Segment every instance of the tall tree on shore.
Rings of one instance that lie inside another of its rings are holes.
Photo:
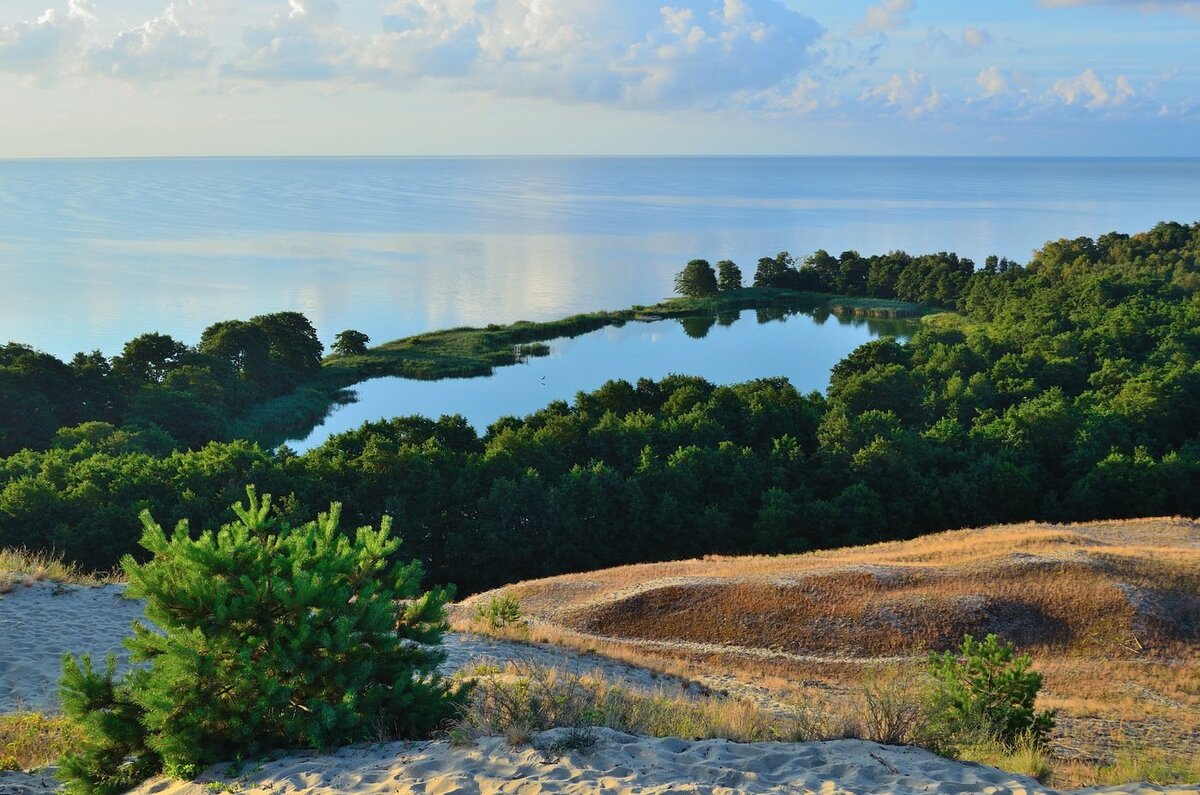
[[[702,297],[714,295],[718,292],[718,284],[716,275],[712,266],[707,260],[697,259],[689,262],[685,267],[675,278],[674,285],[677,292],[681,295],[689,297]]]
[[[717,263],[718,275],[717,281],[719,290],[723,291],[736,290],[742,289],[742,272],[735,263],[729,260],[722,260]]]

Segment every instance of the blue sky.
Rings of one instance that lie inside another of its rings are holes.
[[[1200,155],[1200,0],[879,0],[195,0],[5,0],[0,6],[0,94],[6,111],[0,129],[0,157],[246,154],[805,154]]]

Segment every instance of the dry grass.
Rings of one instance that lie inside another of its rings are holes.
[[[1046,680],[1041,705],[1058,709],[1061,723],[1053,741],[1055,782],[1101,783],[1126,774],[1131,760],[1160,759],[1157,768],[1195,778],[1193,761],[1200,736],[1200,523],[1189,519],[1163,518],[1068,525],[1030,524],[948,532],[907,541],[792,556],[707,559],[624,567],[521,583],[469,599],[455,609],[456,628],[481,630],[468,619],[477,605],[501,594],[517,598],[530,627],[505,634],[591,651],[687,679],[754,701],[764,707],[819,701],[842,721],[863,723],[865,683],[882,668],[899,677],[918,675],[929,650],[954,646],[965,632],[979,637],[992,631],[1032,653]],[[1005,764],[1032,769],[1042,763],[1034,757],[1021,761],[1010,754]]]
[[[72,563],[68,563],[60,556],[44,552],[39,552],[21,548],[0,549],[0,593],[8,592],[18,585],[31,585],[36,582],[48,581],[68,584],[99,585],[120,581],[120,573],[115,571],[103,574],[88,573]]]
[[[468,740],[483,736],[507,736],[513,745],[524,744],[536,732],[558,727],[578,728],[605,727],[633,734],[656,737],[675,737],[694,740],[721,738],[742,742],[799,741],[859,735],[847,731],[836,721],[800,713],[784,720],[744,700],[687,696],[665,688],[651,693],[606,679],[602,674],[576,675],[556,669],[509,662],[505,667],[480,667],[460,675],[474,683],[472,699],[451,735],[454,740]]]
[[[53,764],[79,740],[78,728],[63,717],[55,717],[33,712],[21,712],[0,715],[0,770],[32,770]]]

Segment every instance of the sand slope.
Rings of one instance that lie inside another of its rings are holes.
[[[124,586],[86,587],[36,583],[0,597],[0,713],[26,709],[55,712],[59,705],[57,691],[63,655],[89,653],[100,663],[110,651],[117,654],[121,668],[128,663],[128,653],[121,644],[135,619],[144,620],[142,601],[123,598]],[[467,634],[447,633],[443,644],[448,657],[439,670],[448,674],[478,663],[501,665],[512,662],[530,666],[549,667],[575,674],[600,673],[605,679],[623,682],[632,687],[653,691],[671,683],[685,689],[686,685],[646,670],[602,657],[543,645],[524,644]]]
[[[124,586],[87,587],[38,582],[28,586],[20,586],[0,598],[0,713],[23,709],[43,710],[56,708],[62,657],[68,652],[75,654],[90,653],[100,665],[108,653],[114,652],[124,664],[129,655],[120,643],[129,634],[132,621],[143,616],[142,603],[123,598]]]
[[[443,742],[391,744],[343,750],[329,755],[294,755],[276,759],[234,778],[224,774],[228,766],[217,766],[194,783],[155,779],[134,791],[140,795],[207,795],[222,788],[248,795],[282,795],[286,793],[376,795],[488,795],[501,792],[522,795],[563,795],[699,793],[710,795],[820,794],[895,795],[979,793],[1022,795],[1052,792],[1033,780],[980,765],[954,763],[922,750],[848,740],[808,744],[738,744],[723,740],[693,741],[641,738],[606,729],[592,730],[593,747],[574,750],[561,747],[573,738],[568,730],[559,729],[536,735],[532,746],[513,748],[502,738],[485,738],[473,746],[455,747]],[[1200,787],[1131,786],[1078,791],[1092,793],[1200,793]]]

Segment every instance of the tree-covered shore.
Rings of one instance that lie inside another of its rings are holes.
[[[408,553],[423,558],[431,581],[456,583],[468,592],[515,580],[618,564],[716,553],[781,552],[908,536],[953,527],[1030,519],[1075,520],[1200,511],[1200,225],[1161,224],[1147,233],[1049,242],[1026,266],[992,259],[981,268],[951,255],[813,256],[799,264],[784,255],[759,262],[759,287],[657,307],[584,315],[553,323],[450,330],[381,346],[365,355],[330,360],[286,390],[251,405],[226,430],[271,424],[253,413],[302,391],[385,374],[437,377],[440,368],[491,368],[521,354],[520,346],[633,319],[634,315],[716,311],[707,301],[797,300],[791,291],[836,290],[863,308],[873,298],[933,304],[955,311],[925,318],[909,343],[881,340],[865,344],[835,367],[827,395],[799,393],[781,378],[719,387],[691,377],[613,383],[522,418],[503,418],[480,435],[460,418],[403,418],[365,425],[301,456],[241,440],[179,445],[155,424],[53,424],[46,450],[26,449],[0,460],[0,546],[54,547],[87,567],[104,568],[135,547],[138,511],[185,518],[196,528],[220,526],[247,482],[276,495],[281,516],[298,520],[336,499],[350,524],[372,524],[389,513]],[[183,364],[167,369],[157,384],[183,382]],[[9,373],[0,384],[12,393],[23,381]],[[268,362],[284,361],[267,345]]]

